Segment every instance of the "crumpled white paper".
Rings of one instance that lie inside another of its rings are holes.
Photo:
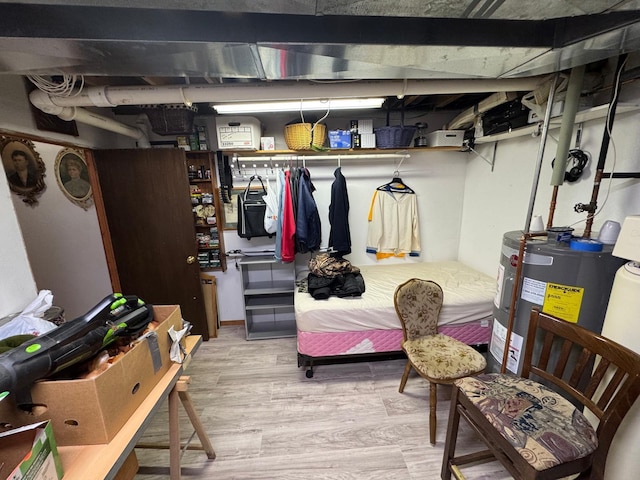
[[[181,339],[187,335],[191,328],[191,323],[183,321],[184,328],[182,330],[176,331],[173,326],[169,327],[168,333],[172,341],[170,349],[170,359],[175,362],[181,364],[183,363],[187,356],[187,353],[183,346],[180,343]]]
[[[22,334],[41,335],[57,327],[55,324],[43,319],[45,312],[52,306],[53,298],[52,292],[48,290],[41,290],[35,300],[25,307],[22,312],[15,317],[10,321],[0,327],[0,340],[9,337]]]

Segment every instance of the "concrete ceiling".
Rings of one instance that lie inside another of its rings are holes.
[[[215,84],[292,81],[315,82],[406,79],[508,79],[546,74],[640,50],[640,0],[438,0],[412,1],[260,0],[164,0],[160,1],[126,0],[89,1],[77,0],[48,0],[14,3],[0,0],[0,74],[53,76],[65,74],[83,75],[88,85],[128,85]],[[455,97],[437,98],[426,95],[413,100],[431,109],[437,103],[463,107]]]

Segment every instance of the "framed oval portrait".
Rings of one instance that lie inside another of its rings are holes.
[[[65,148],[58,153],[55,162],[55,172],[58,185],[66,197],[73,203],[86,210],[93,204],[93,194],[89,178],[89,173],[86,161],[83,153],[79,150],[71,148]]]
[[[42,193],[46,187],[44,180],[45,174],[45,165],[40,156],[36,151],[33,143],[29,140],[9,137],[2,137],[0,140],[0,154],[10,189],[17,194],[26,197],[22,200],[31,206],[35,206],[38,202],[36,197]]]

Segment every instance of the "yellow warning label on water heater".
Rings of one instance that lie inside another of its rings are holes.
[[[544,302],[542,307],[542,311],[572,323],[577,323],[581,306],[584,290],[584,288],[550,283],[547,283],[545,291]]]

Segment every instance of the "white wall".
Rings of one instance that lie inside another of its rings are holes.
[[[460,260],[490,275],[496,275],[503,233],[510,231],[524,229],[528,209],[540,139],[526,136],[498,142],[494,170],[480,157],[471,158],[466,172],[465,189],[459,255]],[[575,213],[574,206],[578,203],[588,203],[591,198],[595,173],[602,141],[605,123],[604,118],[583,123],[581,149],[591,154],[591,159],[581,178],[573,183],[566,182],[559,189],[553,224],[557,226],[571,225],[575,230],[575,234],[582,234],[586,219],[586,213]],[[598,198],[599,211],[594,220],[591,238],[597,238],[598,231],[606,219],[622,222],[627,215],[640,213],[640,179],[603,179]],[[613,142],[609,147],[605,171],[610,172],[613,167],[614,151],[616,160],[615,170],[619,172],[640,172],[640,139],[637,126],[640,119],[640,111],[628,114],[620,114],[616,116],[612,133]],[[551,162],[555,157],[557,143],[551,137],[558,137],[559,129],[552,129],[547,142],[533,214],[542,216],[546,226],[552,191],[550,184],[552,171]],[[640,93],[634,86],[622,90],[621,101],[640,103]],[[492,144],[478,145],[477,150],[486,157],[491,157]],[[571,147],[576,143],[574,134]]]
[[[31,207],[25,204],[18,195],[10,192],[4,174],[0,180],[0,223],[3,227],[2,248],[0,252],[0,300],[0,315],[19,311],[30,302],[41,288],[51,290],[54,296],[54,304],[64,307],[66,318],[74,318],[84,313],[98,301],[112,291],[95,209],[92,205],[86,212],[66,198],[57,184],[54,169],[56,155],[63,148],[58,145],[34,141],[35,149],[45,163],[45,181],[47,188],[38,198],[38,205]],[[0,129],[17,134],[33,135],[43,138],[97,148],[115,148],[132,146],[129,139],[78,123],[79,138],[37,130],[33,121],[22,78],[0,75],[0,110],[2,114]]]
[[[399,172],[404,182],[416,191],[418,197],[422,252],[420,257],[392,258],[376,262],[375,255],[366,253],[367,219],[372,195],[377,186],[389,182],[400,163],[400,159],[351,159],[345,155],[340,160],[342,172],[347,182],[350,205],[349,219],[352,241],[352,253],[346,257],[355,265],[379,263],[404,263],[457,259],[457,254],[464,194],[464,176],[468,154],[459,152],[438,152],[412,151],[408,159],[402,161]],[[316,190],[314,194],[322,223],[322,248],[327,248],[330,229],[328,220],[331,186],[338,163],[337,157],[332,160],[314,160],[311,155],[305,162]],[[229,259],[227,272],[216,272],[220,314],[222,320],[243,319],[241,278],[233,259]],[[263,136],[276,136],[276,149],[286,149],[283,133],[285,123],[297,117],[296,113],[285,115],[257,116],[264,127]],[[274,240],[265,237],[248,240],[240,238],[235,231],[225,231],[225,249],[259,250],[268,247],[273,248]],[[239,161],[247,166],[242,171],[247,178],[235,170],[234,187],[245,186],[249,177],[256,172],[262,176],[268,175],[274,187],[276,178],[270,172],[270,163],[268,157],[260,161]],[[340,112],[331,112],[326,122],[329,129],[348,128],[350,118],[372,118],[369,114],[345,115]],[[450,116],[432,115],[427,118],[431,130],[438,129]],[[305,268],[310,255],[297,255],[296,269]],[[385,117],[379,116],[373,120],[376,127],[385,126]],[[412,118],[407,117],[406,124],[424,121],[424,117]],[[399,125],[400,118],[396,115],[390,123]],[[210,138],[215,136],[215,130],[209,130]],[[258,169],[251,167],[255,163]]]
[[[37,291],[17,217],[11,197],[12,195],[6,181],[0,181],[0,230],[2,234],[0,238],[0,318],[20,311],[36,297]]]
[[[34,207],[27,206],[17,195],[12,195],[13,201],[18,217],[38,288],[51,290],[54,296],[54,303],[64,308],[66,317],[73,318],[85,313],[101,299],[112,292],[96,211],[94,205],[85,210],[69,200],[62,192],[56,180],[54,167],[56,156],[62,147],[56,145],[34,142],[37,151],[45,163],[47,175],[45,179],[47,188]]]

